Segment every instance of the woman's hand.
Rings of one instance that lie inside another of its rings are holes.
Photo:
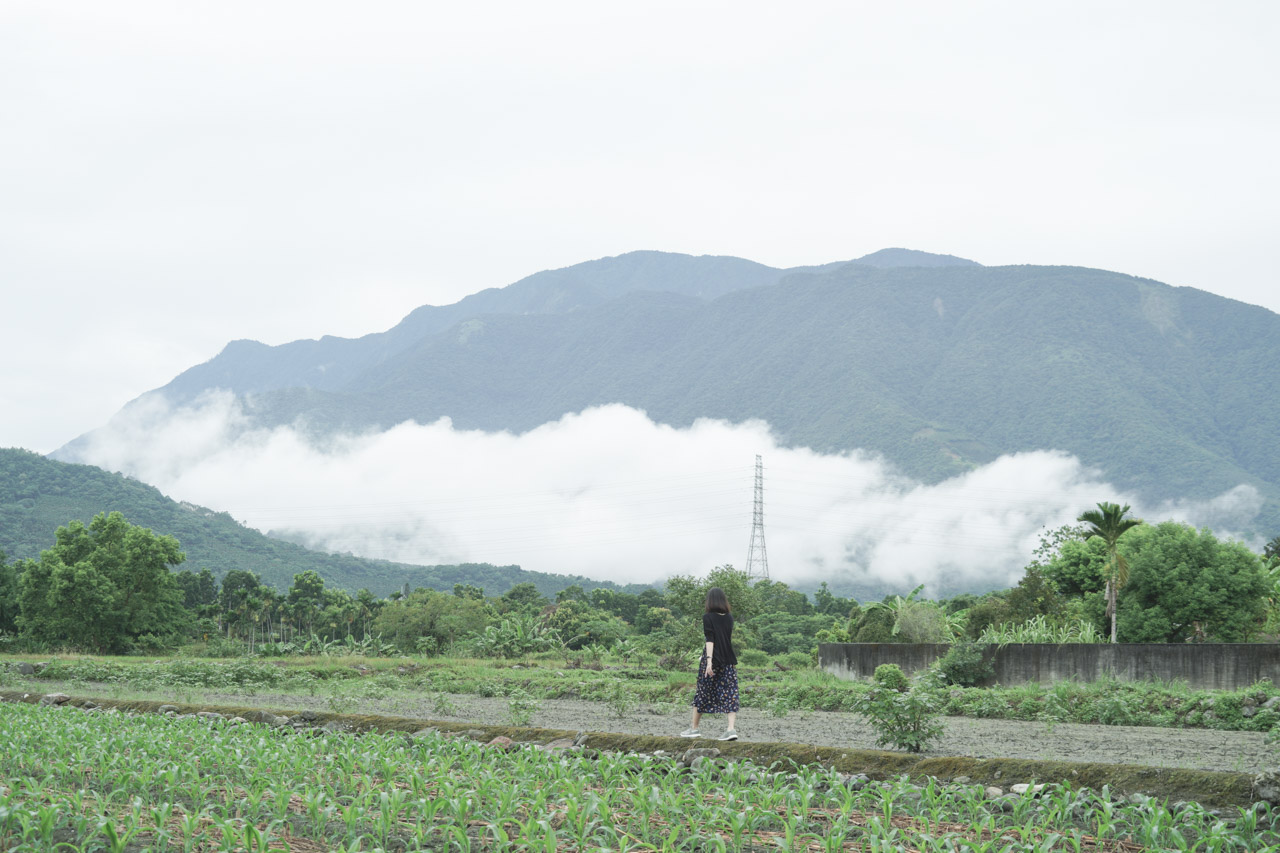
[[[708,678],[713,677],[713,668],[712,661],[708,659],[707,663],[705,673]]]

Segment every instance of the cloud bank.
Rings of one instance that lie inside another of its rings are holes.
[[[642,412],[619,404],[592,408],[520,434],[455,429],[447,418],[426,425],[407,422],[384,432],[341,436],[316,443],[300,427],[253,428],[232,394],[207,394],[191,405],[171,409],[158,394],[140,400],[88,438],[78,454],[82,460],[152,483],[171,497],[226,511],[249,526],[326,550],[416,564],[487,562],[629,583],[657,581],[676,573],[700,574],[719,564],[744,565],[751,533],[755,454],[763,455],[765,474],[765,530],[771,578],[790,582],[906,592],[921,582],[933,593],[1000,588],[1016,583],[1043,531],[1071,522],[1083,510],[1105,499],[1130,504],[1149,521],[1172,518],[1222,529],[1243,528],[1262,506],[1259,492],[1246,484],[1206,502],[1145,506],[1063,452],[1037,451],[1005,456],[959,477],[931,485],[911,480],[877,457],[858,452],[833,455],[781,446],[765,422],[698,421],[686,429],[654,423]]]

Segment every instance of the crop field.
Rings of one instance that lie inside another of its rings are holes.
[[[978,786],[867,780],[817,768],[767,768],[710,757],[687,766],[673,757],[520,746],[507,748],[433,734],[314,735],[255,725],[0,702],[0,846],[7,850],[126,851],[530,850],[543,851],[647,850],[1082,851],[1194,850],[1199,851],[1280,851],[1280,835],[1265,804],[1218,814],[1195,804],[1118,800],[1102,792],[1053,785],[992,801]]]

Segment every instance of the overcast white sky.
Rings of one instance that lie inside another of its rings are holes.
[[[892,245],[956,254],[984,262],[1090,265],[1197,287],[1280,311],[1274,258],[1280,194],[1280,5],[1273,2],[744,3],[58,2],[9,1],[0,6],[0,318],[0,445],[50,451],[239,337],[269,342],[383,330],[419,304],[438,304],[545,269],[637,249],[737,255],[779,267],[846,259]]]

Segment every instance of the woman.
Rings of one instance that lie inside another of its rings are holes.
[[[703,713],[727,713],[727,731],[717,739],[727,741],[738,740],[738,735],[735,728],[736,714],[739,709],[739,690],[736,672],[737,659],[732,646],[733,619],[730,606],[722,588],[713,587],[707,592],[703,621],[705,647],[699,664],[691,727],[681,733],[681,737],[701,737],[699,726]]]

